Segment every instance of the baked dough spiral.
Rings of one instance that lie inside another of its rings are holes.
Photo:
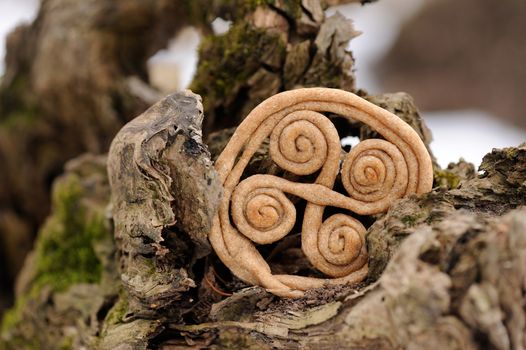
[[[408,183],[407,164],[403,155],[396,146],[384,140],[378,139],[369,139],[361,142],[353,148],[347,155],[343,163],[341,174],[342,182],[350,197],[354,198],[367,204],[370,212],[361,212],[364,214],[370,214],[385,211],[393,200],[400,198],[405,194]]]
[[[364,225],[348,214],[368,215],[385,212],[394,200],[413,193],[420,194],[431,190],[433,176],[430,156],[418,135],[409,125],[393,114],[349,92],[325,88],[308,88],[284,92],[271,97],[256,107],[237,128],[215,165],[224,188],[223,196],[209,236],[212,246],[223,263],[239,278],[247,283],[259,285],[277,295],[285,297],[301,297],[303,291],[329,284],[358,283],[367,275],[367,254]],[[273,274],[268,264],[255,247],[256,244],[270,244],[285,237],[295,227],[297,212],[288,195],[303,198],[306,202],[301,230],[302,250],[313,266],[330,277],[324,278]],[[333,187],[340,169],[341,146],[339,136],[332,122],[320,112],[328,112],[369,125],[381,135],[384,139],[369,139],[361,142],[345,155],[341,168],[341,178],[347,195],[334,191]],[[316,180],[312,183],[294,182],[271,175],[255,174],[241,181],[244,170],[255,152],[266,138],[270,138],[270,157],[281,168],[299,176],[315,174]],[[327,206],[338,208],[344,211],[324,219],[324,211]]]
[[[296,220],[296,211],[294,206],[284,193],[278,189],[269,187],[257,188],[251,187],[252,183],[242,182],[236,189],[232,197],[232,218],[235,225],[240,232],[252,241],[259,244],[268,244],[277,241],[285,236],[290,232],[294,225]]]

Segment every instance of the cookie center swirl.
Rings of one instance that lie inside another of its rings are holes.
[[[276,198],[264,193],[260,193],[252,196],[247,202],[245,211],[245,215],[249,224],[253,227],[263,230],[269,230],[277,225],[283,213],[283,208]]]
[[[299,175],[306,175],[314,173],[324,165],[327,157],[327,142],[324,134],[322,130],[323,125],[319,122],[325,118],[322,114],[309,111],[292,114],[285,118],[276,126],[271,135],[270,140],[270,154],[272,158],[281,168]]]
[[[350,264],[354,261],[361,255],[365,256],[364,243],[364,237],[366,230],[364,226],[357,220],[349,216],[342,214],[336,214],[327,219],[322,225],[319,233],[318,248],[322,256],[328,263],[336,265],[346,265]]]
[[[361,142],[348,153],[342,167],[342,181],[345,188],[351,197],[369,203],[377,203],[381,207],[386,207],[391,203],[393,199],[402,197],[406,190],[408,182],[407,181],[408,168],[404,157],[398,148],[394,145],[382,139],[369,139]]]
[[[386,173],[386,165],[382,161],[382,160],[372,156],[364,156],[356,161],[354,165],[354,180],[358,185],[371,187],[382,183],[385,181]]]
[[[258,188],[254,181],[242,181],[237,187],[232,196],[232,219],[237,228],[241,233],[254,242],[261,244],[267,244],[272,243],[282,238],[289,233],[294,225],[296,218],[296,211],[294,206],[280,189],[266,187]]]

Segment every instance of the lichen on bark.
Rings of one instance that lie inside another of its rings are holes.
[[[254,100],[241,111],[237,110],[240,100],[236,98],[249,83],[248,79],[254,75],[264,64],[269,66],[269,70],[276,67],[284,59],[285,49],[285,44],[278,34],[267,33],[264,29],[256,28],[248,23],[241,22],[233,25],[228,32],[220,36],[210,36],[204,39],[200,49],[200,59],[196,76],[190,88],[195,91],[207,97],[204,102],[204,106],[207,111],[208,120],[213,121],[216,113],[233,114],[241,114],[246,113],[248,108],[253,108],[258,102]],[[270,94],[278,91],[280,83],[277,75],[272,79],[273,74],[267,70],[267,83],[274,87]],[[221,107],[221,112],[215,110]]]
[[[323,10],[327,7],[319,1],[257,1],[241,7],[244,15],[230,15],[229,19],[234,21],[226,34],[206,36],[200,48],[198,68],[191,87],[196,93],[207,97],[204,101],[206,119],[203,128],[205,134],[227,127],[237,125],[251,109],[268,97],[280,91],[302,86],[306,87],[319,86],[342,88],[353,92],[355,80],[352,69],[354,62],[352,55],[346,48],[349,41],[357,35],[351,21],[338,14],[326,18]]]

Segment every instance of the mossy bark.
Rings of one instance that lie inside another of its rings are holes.
[[[118,130],[126,123],[160,98],[159,92],[149,85],[146,61],[156,51],[166,46],[178,30],[188,25],[198,26],[208,36],[202,47],[200,63],[194,89],[205,96],[206,122],[205,133],[236,124],[248,110],[273,93],[299,85],[320,85],[351,89],[354,85],[351,54],[344,52],[344,47],[355,31],[345,19],[324,19],[321,2],[316,1],[294,0],[245,1],[241,0],[114,1],[110,0],[95,0],[89,3],[70,0],[43,0],[34,23],[16,28],[7,38],[6,69],[0,85],[0,227],[0,263],[9,268],[0,271],[0,309],[21,266],[39,227],[49,213],[50,189],[53,179],[63,171],[62,167],[67,160],[85,152],[104,153]],[[210,24],[217,16],[234,21],[231,31],[223,36],[212,36]],[[301,50],[294,48],[300,40]]]
[[[221,1],[215,1],[213,6],[204,6],[208,1],[128,0],[124,1],[98,0],[88,2],[72,0],[43,0],[34,23],[17,27],[7,38],[5,72],[0,81],[0,227],[0,264],[6,268],[0,270],[0,313],[12,297],[14,279],[31,247],[38,228],[49,214],[51,185],[54,178],[61,174],[66,161],[85,152],[105,153],[118,130],[127,122],[160,98],[160,93],[148,84],[146,60],[158,50],[165,47],[178,30],[188,25],[195,25],[209,31],[209,23],[217,16],[213,13],[224,11]]]
[[[400,93],[374,96],[355,90],[351,54],[343,49],[354,34],[349,22],[338,16],[325,18],[317,1],[257,1],[230,13],[234,22],[229,33],[203,43],[200,67],[194,83],[203,95],[204,109],[200,96],[188,91],[170,95],[127,124],[114,139],[108,157],[87,155],[67,163],[65,174],[55,182],[51,215],[40,231],[34,252],[27,258],[17,285],[17,304],[3,319],[0,349],[60,348],[129,349],[169,348],[292,349],[308,348],[419,349],[434,347],[440,349],[518,349],[526,347],[526,315],[525,308],[526,252],[526,177],[526,145],[492,152],[486,156],[478,175],[471,164],[460,162],[442,170],[435,164],[435,187],[431,193],[399,200],[385,214],[361,218],[368,227],[367,238],[370,272],[365,282],[357,287],[340,286],[309,291],[303,299],[280,299],[258,287],[247,286],[229,273],[211,250],[206,237],[222,190],[212,163],[231,136],[232,128],[212,133],[202,142],[201,122],[209,131],[238,123],[250,106],[278,91],[299,86],[323,85],[349,89],[399,116],[415,129],[428,147],[431,138],[410,96]],[[268,157],[268,144],[262,145],[247,167],[247,173],[269,173],[287,176]],[[375,133],[363,124],[343,122],[338,116],[330,115],[341,136],[375,137]],[[270,262],[273,268],[290,269],[308,267],[302,258],[285,249],[281,256],[294,259],[291,265],[279,257]],[[236,2],[215,3],[209,8],[220,13]],[[195,12],[198,18],[207,18],[209,11]],[[291,236],[289,242],[293,248],[298,236]],[[205,55],[218,58],[209,63]],[[238,67],[229,60],[240,60]]]
[[[26,262],[18,278],[16,289],[16,305],[4,315],[2,323],[2,340],[0,348],[13,349],[24,349],[79,348],[93,331],[92,324],[101,318],[100,310],[108,309],[114,302],[115,296],[120,287],[114,256],[115,250],[111,223],[108,218],[106,208],[109,198],[109,185],[106,173],[106,157],[86,155],[67,163],[65,174],[55,181],[53,188],[52,212],[41,229],[33,252],[27,257]]]
[[[137,85],[147,89],[146,59],[160,48],[164,47],[175,31],[186,22],[174,22],[171,17],[180,17],[182,9],[177,4],[164,1],[112,1],[98,0],[87,3],[71,0],[42,0],[36,20],[32,24],[19,27],[8,36],[7,44],[6,70],[0,85],[0,161],[2,167],[0,181],[0,262],[8,268],[2,270],[2,286],[10,286],[30,247],[38,226],[42,224],[49,212],[50,188],[53,179],[61,173],[67,160],[84,152],[99,153],[106,152],[114,135],[127,121],[143,111],[153,102],[149,96],[158,94],[152,90],[150,95],[138,93]]]
[[[83,275],[83,255],[75,256],[80,272],[57,280],[49,263],[50,277],[38,268],[43,259],[39,248],[25,266],[29,275],[20,279],[19,304],[4,321],[4,346],[9,349],[62,343],[103,349],[190,348],[194,347],[229,348],[342,348],[385,349],[400,348],[423,349],[431,344],[437,348],[466,349],[518,349],[525,344],[526,315],[524,309],[515,307],[524,303],[524,280],[526,276],[526,210],[519,208],[526,204],[526,146],[493,151],[485,157],[478,176],[467,163],[452,164],[447,171],[459,178],[452,188],[445,187],[439,171],[435,180],[436,186],[431,193],[399,200],[386,214],[377,216],[367,232],[370,272],[366,282],[356,288],[344,286],[311,290],[304,298],[293,300],[280,299],[258,287],[248,287],[223,270],[207,244],[206,235],[220,192],[207,147],[200,139],[202,108],[199,96],[187,92],[170,96],[154,106],[123,129],[114,142],[109,159],[113,215],[118,252],[115,259],[99,258],[103,280],[91,280],[98,275],[96,267]],[[68,227],[70,207],[95,202],[100,211],[108,200],[107,186],[93,192],[105,195],[94,200],[91,192],[78,192],[84,184],[107,184],[101,161],[84,158],[55,186],[57,193],[51,227]],[[77,241],[97,245],[101,236],[76,227],[62,247],[74,247]],[[249,165],[250,171],[261,171],[268,162],[268,149],[263,147]],[[44,228],[36,247],[45,246],[56,237],[63,237],[63,231]],[[232,132],[227,130],[209,138],[218,153]],[[48,327],[52,325],[55,332],[37,334],[33,327]],[[402,118],[417,114],[414,108],[408,108]],[[44,314],[55,319],[51,324],[41,319]],[[111,240],[104,256],[111,256]],[[234,294],[226,297],[218,289]],[[47,283],[40,285],[39,273]],[[118,265],[120,270],[120,280],[115,273]],[[389,95],[380,100],[394,101]],[[55,257],[65,259],[58,251]]]
[[[234,21],[228,33],[218,36],[209,35],[204,41],[199,52],[199,65],[190,89],[205,97],[204,104],[206,118],[203,128],[205,134],[227,127],[237,125],[251,109],[268,97],[278,92],[299,87],[320,86],[340,88],[350,91],[355,91],[355,79],[352,71],[354,60],[351,53],[346,48],[350,40],[358,35],[350,21],[339,14],[326,18],[324,12],[326,5],[318,1],[263,1],[245,2],[245,6],[237,6],[237,11],[230,11],[227,18]]]

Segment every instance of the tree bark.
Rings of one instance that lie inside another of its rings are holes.
[[[60,174],[66,161],[85,152],[96,154],[105,153],[117,131],[126,123],[160,98],[161,94],[149,85],[146,61],[156,51],[166,46],[177,31],[188,25],[198,26],[206,36],[200,52],[200,63],[192,88],[205,97],[206,116],[205,133],[234,125],[255,105],[272,94],[298,85],[339,87],[354,90],[353,58],[344,48],[355,33],[350,22],[338,16],[325,20],[322,5],[317,1],[275,1],[261,2],[206,0],[188,1],[93,0],[90,4],[71,0],[43,0],[35,21],[31,25],[18,27],[7,39],[6,71],[0,85],[0,162],[3,168],[0,177],[0,262],[9,268],[0,273],[1,286],[10,286],[30,249],[38,228],[49,213],[50,188],[54,178]],[[213,36],[209,24],[218,16],[233,21],[232,29],[224,36]],[[9,288],[0,288],[0,294],[10,294]]]
[[[518,208],[526,203],[526,146],[494,151],[486,156],[481,167],[483,175],[476,175],[472,166],[461,163],[436,173],[437,187],[428,195],[408,197],[397,202],[367,230],[370,272],[366,282],[357,288],[346,286],[328,287],[310,291],[303,299],[280,299],[257,287],[248,287],[228,274],[210,251],[206,236],[220,191],[206,145],[202,143],[199,129],[202,113],[200,98],[189,92],[169,96],[123,128],[113,143],[108,160],[118,261],[99,259],[104,268],[99,280],[86,284],[72,283],[65,289],[37,283],[47,271],[38,271],[25,280],[30,282],[19,291],[19,298],[27,298],[19,314],[4,334],[7,348],[20,348],[29,338],[41,346],[66,341],[75,348],[81,345],[104,349],[189,348],[195,347],[244,348],[425,348],[431,344],[443,348],[519,349],[524,346],[526,318],[524,304],[526,210]],[[54,316],[55,333],[45,334],[27,330],[52,326],[33,313],[36,306],[45,314]],[[261,171],[262,164],[268,164],[268,151],[263,147],[249,165],[252,171]],[[91,173],[78,170],[83,183],[90,183]],[[34,265],[39,266],[44,256],[37,250]],[[77,162],[86,167],[92,162],[88,158]],[[81,203],[90,203],[89,197],[76,199]],[[51,236],[43,232],[40,239],[45,242]],[[119,279],[114,277],[117,265],[121,273]],[[222,138],[216,134],[213,138],[218,145]],[[29,262],[25,271],[35,271]],[[95,247],[100,237],[90,241]],[[224,297],[225,291],[234,295]]]
[[[393,204],[387,213],[363,218],[368,227],[366,239],[370,257],[368,278],[358,286],[326,287],[310,291],[301,299],[281,299],[258,287],[247,286],[228,272],[212,251],[207,238],[222,190],[212,163],[231,137],[233,130],[220,128],[237,124],[255,103],[275,92],[297,86],[326,85],[349,89],[399,116],[414,128],[427,146],[432,139],[409,95],[401,93],[372,96],[355,89],[353,74],[346,71],[352,64],[352,56],[342,48],[353,35],[348,22],[338,16],[316,20],[319,9],[315,2],[301,1],[301,6],[290,7],[286,1],[230,12],[235,20],[228,35],[203,43],[200,67],[193,85],[199,89],[203,97],[188,91],[168,95],[123,127],[113,140],[108,156],[85,155],[67,163],[64,174],[53,185],[52,211],[38,235],[34,251],[27,258],[16,285],[17,304],[3,317],[0,349],[49,348],[136,349],[234,348],[323,349],[351,348],[362,349],[422,348],[459,349],[521,349],[526,347],[526,211],[523,207],[526,203],[526,145],[494,151],[485,157],[478,175],[472,165],[461,161],[442,170],[435,164],[435,188],[427,195],[406,197]],[[305,259],[294,253],[295,235],[270,262],[272,269],[308,269]],[[284,174],[270,159],[265,142],[247,166],[247,173]],[[337,116],[331,115],[341,138],[351,135],[365,139],[377,136],[373,130],[358,123],[347,123]],[[219,58],[235,49],[241,52],[231,54],[245,63],[237,67],[227,60],[216,59],[214,70],[205,64],[207,56]],[[234,82],[225,93],[218,90],[226,76]],[[256,44],[246,40],[245,33],[256,34]],[[259,55],[249,52],[260,45],[266,48]],[[222,129],[203,137],[202,122],[207,131]],[[225,69],[225,76],[217,76],[218,69]],[[257,65],[247,59],[257,57]]]
[[[31,25],[19,27],[9,35],[7,42],[6,70],[0,86],[0,161],[2,168],[0,175],[0,235],[2,264],[8,268],[1,284],[10,285],[32,243],[37,228],[49,213],[49,189],[54,178],[62,172],[63,165],[67,160],[84,152],[104,153],[117,131],[128,121],[158,99],[159,95],[147,85],[146,59],[165,45],[179,27],[185,25],[186,21],[172,21],[173,17],[182,18],[183,8],[165,1],[112,1],[98,0],[88,3],[69,0],[43,0],[37,17]]]

